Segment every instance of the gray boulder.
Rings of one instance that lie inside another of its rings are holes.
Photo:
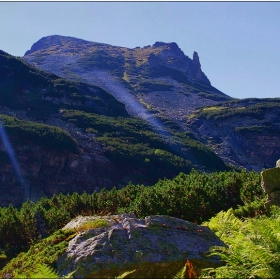
[[[262,187],[264,191],[267,195],[266,207],[268,208],[272,205],[280,206],[280,161],[279,159],[276,163],[276,168],[272,168],[265,170],[261,172],[262,182]]]
[[[99,228],[95,228],[79,232],[76,237],[71,240],[66,251],[59,259],[57,263],[58,272],[62,275],[66,275],[74,270],[73,278],[114,278],[125,272],[135,270],[132,274],[128,275],[127,278],[172,278],[179,270],[183,268],[187,260],[191,262],[197,274],[201,269],[207,267],[214,267],[220,265],[220,260],[216,257],[207,257],[206,253],[211,246],[226,246],[208,227],[199,225],[176,218],[165,216],[149,216],[144,219],[138,219],[132,214],[123,214],[123,215],[101,216],[103,217],[87,216],[88,217],[79,216],[64,227],[64,229],[71,228],[77,229],[86,222],[98,219],[102,219],[108,222],[108,226]]]

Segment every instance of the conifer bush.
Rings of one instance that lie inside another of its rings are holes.
[[[64,195],[60,194],[54,195],[50,198],[42,198],[36,203],[27,200],[19,209],[12,206],[0,208],[0,250],[11,259],[20,252],[25,251],[32,245],[61,228],[78,215],[101,215],[128,213],[133,213],[140,218],[151,215],[167,215],[198,223],[208,220],[222,210],[226,210],[232,207],[236,216],[242,218],[258,216],[262,213],[265,196],[261,187],[260,174],[255,172],[216,172],[208,174],[193,170],[190,174],[181,173],[172,180],[164,179],[152,186],[136,185],[130,183],[125,187],[119,190],[115,188],[111,190],[103,189],[99,192],[85,193],[80,194],[76,193]]]

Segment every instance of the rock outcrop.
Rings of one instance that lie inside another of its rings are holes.
[[[262,187],[264,191],[267,195],[266,207],[268,208],[273,205],[280,207],[280,161],[279,159],[276,163],[276,167],[265,170],[261,172],[262,180]]]
[[[193,58],[190,70],[190,73],[192,73],[193,79],[195,81],[199,81],[210,85],[210,81],[209,80],[203,72],[202,73],[199,57],[197,52],[194,52],[193,54]]]
[[[280,126],[279,121],[280,103],[280,99],[255,99],[236,100],[235,102],[227,102],[211,107],[201,108],[188,119],[187,124],[192,130],[200,141],[213,149],[217,155],[227,163],[231,165],[256,171],[261,172],[263,168],[271,168],[275,165],[275,161],[280,158]]]
[[[69,242],[67,250],[60,258],[57,263],[58,272],[62,275],[66,275],[74,270],[73,278],[113,278],[120,275],[125,272],[135,270],[128,278],[171,278],[183,267],[187,260],[192,263],[196,272],[199,273],[200,269],[209,266],[217,266],[221,263],[218,258],[208,257],[205,254],[211,246],[225,246],[225,244],[212,233],[208,227],[197,225],[180,219],[167,216],[149,216],[144,219],[138,219],[132,214],[125,214],[121,215],[96,217],[90,216],[87,217],[79,216],[66,225],[64,229],[74,228],[76,229],[84,223],[98,219],[106,220],[109,224],[107,227],[97,228],[79,232],[77,236]]]

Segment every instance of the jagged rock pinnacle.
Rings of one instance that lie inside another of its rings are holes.
[[[201,66],[198,54],[196,51],[194,51],[193,56],[193,61],[194,65],[196,65],[199,69]]]

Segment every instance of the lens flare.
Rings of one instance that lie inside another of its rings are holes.
[[[145,120],[150,124],[153,129],[160,137],[166,141],[172,151],[178,156],[184,158],[186,157],[180,148],[176,147],[168,141],[168,138],[174,135],[168,131],[164,124],[162,124],[160,120],[153,116],[139,101],[136,97],[132,94],[112,75],[109,72],[101,70],[94,69],[90,72],[86,72],[80,71],[81,75],[85,82],[88,82],[99,86],[113,95],[116,99],[124,104],[128,113],[131,115],[139,117]],[[200,161],[193,153],[189,148],[188,155],[188,160],[193,161],[191,162],[197,165]],[[182,144],[176,143],[180,146]]]
[[[2,124],[1,119],[0,121],[0,138],[1,138],[12,165],[15,173],[22,187],[23,187],[24,193],[23,201],[24,201],[30,198],[30,189],[23,176],[21,172],[20,167],[18,161],[8,137],[7,133],[6,133],[5,129]]]

